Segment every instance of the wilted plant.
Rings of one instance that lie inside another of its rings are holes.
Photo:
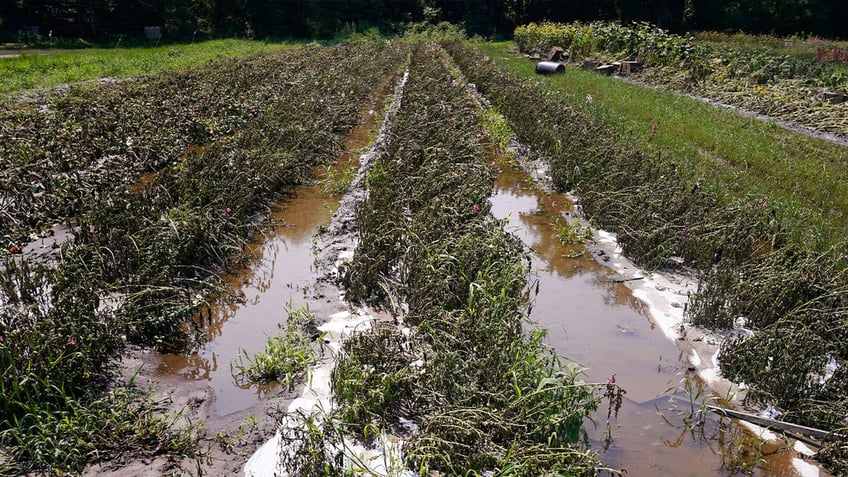
[[[344,425],[364,435],[375,427],[408,433],[398,425],[401,417],[415,421],[421,429],[406,444],[407,465],[422,473],[437,471],[457,476],[489,469],[511,475],[532,475],[554,471],[574,475],[593,475],[598,463],[585,447],[584,422],[598,406],[597,387],[581,383],[579,367],[564,363],[542,340],[544,332],[525,329],[526,285],[529,259],[519,240],[503,230],[501,223],[489,217],[488,210],[493,178],[480,137],[479,110],[462,84],[446,65],[447,56],[435,46],[421,43],[413,54],[403,103],[394,122],[391,142],[370,166],[368,200],[358,208],[361,241],[353,260],[343,272],[349,297],[377,302],[390,294],[409,305],[403,321],[414,326],[414,331],[403,333],[388,324],[348,339],[333,377],[333,387]]]

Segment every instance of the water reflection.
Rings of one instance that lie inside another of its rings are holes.
[[[231,262],[230,271],[221,276],[227,292],[213,300],[211,305],[196,317],[196,326],[205,339],[204,345],[190,355],[161,354],[156,373],[160,379],[175,378],[203,381],[213,388],[214,398],[211,413],[224,415],[248,408],[268,393],[278,390],[277,383],[236,383],[232,375],[231,362],[244,353],[251,356],[262,350],[269,337],[276,335],[280,324],[286,320],[288,309],[308,303],[307,294],[315,279],[313,267],[313,238],[321,226],[328,224],[341,199],[331,194],[320,185],[297,187],[289,197],[273,206],[268,223],[259,229],[263,232],[248,244],[242,254]],[[330,169],[319,168],[313,173],[319,177],[324,173],[334,173],[340,178],[346,169],[358,167],[358,150],[367,144],[376,133],[378,112],[395,83],[396,76],[389,75],[377,88],[368,106],[363,109],[359,123],[346,137],[337,163]]]
[[[234,382],[230,363],[244,352],[251,356],[262,350],[267,339],[277,333],[279,326],[287,318],[287,308],[305,303],[304,292],[313,280],[313,259],[312,238],[321,225],[328,223],[339,201],[324,193],[319,186],[305,186],[297,189],[293,196],[272,210],[272,222],[278,226],[263,227],[267,234],[253,242],[246,248],[239,267],[221,276],[230,291],[217,299],[198,317],[198,325],[205,331],[206,343],[191,355],[173,354],[162,355],[157,373],[160,377],[177,376],[189,380],[205,380],[213,388],[215,395],[212,411],[220,416],[247,408],[268,393],[278,389],[274,383],[263,384],[249,383],[238,385]]]

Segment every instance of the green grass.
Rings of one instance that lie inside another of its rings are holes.
[[[50,54],[28,54],[25,50],[20,57],[0,59],[0,95],[36,88],[51,87],[68,83],[106,77],[124,77],[143,73],[147,74],[169,69],[186,68],[202,64],[210,60],[287,48],[290,44],[246,40],[227,39],[188,44],[132,48],[65,50]]]
[[[848,224],[848,148],[785,130],[772,123],[742,117],[731,111],[721,109],[681,95],[649,88],[602,76],[597,73],[569,68],[565,74],[547,77],[543,80],[567,97],[573,105],[601,116],[631,140],[632,147],[650,151],[665,157],[694,178],[703,174],[719,187],[718,191],[725,199],[754,195],[781,202],[792,217],[803,221],[809,230],[818,230],[822,226],[828,231],[825,235],[835,234]],[[535,77],[534,63],[507,52],[510,43],[486,43],[476,45],[500,65],[525,78]]]
[[[803,59],[814,59],[817,48],[828,47],[843,48],[848,47],[848,42],[812,38],[806,40],[795,37],[782,38],[769,35],[753,35],[742,33],[729,34],[709,31],[695,33],[695,39],[717,47],[728,46],[756,51],[767,51],[778,54],[784,54]]]
[[[254,382],[271,381],[277,381],[288,389],[292,389],[301,380],[310,364],[316,362],[318,358],[317,352],[310,346],[313,340],[310,336],[310,330],[317,330],[314,316],[306,306],[290,309],[286,325],[281,327],[277,334],[269,338],[264,347],[264,351],[250,356],[246,350],[242,349],[240,355],[231,364],[231,370],[238,386],[247,386]]]

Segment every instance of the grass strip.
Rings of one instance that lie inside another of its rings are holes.
[[[723,45],[719,46],[670,33],[647,23],[639,23],[626,26],[608,22],[574,23],[567,24],[547,23],[522,25],[515,30],[516,44],[524,51],[534,48],[543,52],[554,46],[564,47],[573,62],[604,59],[611,61],[638,60],[641,64],[640,71],[630,73],[641,82],[676,91],[694,94],[802,125],[810,129],[848,136],[848,124],[843,105],[830,103],[821,95],[825,90],[843,92],[848,88],[848,72],[844,67],[760,48],[740,48]]]
[[[585,447],[584,422],[598,405],[597,388],[580,381],[578,368],[561,360],[551,348],[542,344],[543,331],[526,329],[528,258],[519,240],[503,230],[503,224],[488,215],[493,176],[481,140],[480,112],[463,82],[451,73],[446,54],[433,44],[420,44],[413,53],[401,108],[393,124],[391,142],[367,171],[368,198],[357,211],[361,240],[352,262],[342,271],[349,298],[376,302],[391,297],[409,304],[403,320],[414,328],[406,334],[393,325],[381,325],[347,340],[332,379],[340,419],[353,433],[366,438],[377,428],[401,432],[400,417],[415,420],[421,429],[405,445],[407,465],[422,474],[436,471],[454,476],[487,471],[525,476],[556,472],[566,475],[594,475],[599,463]]]
[[[171,69],[186,69],[200,66],[211,60],[240,56],[289,48],[290,44],[234,39],[221,39],[188,44],[174,44],[156,47],[116,48],[110,49],[95,48],[68,51],[62,50],[30,54],[25,50],[21,51],[21,56],[0,59],[0,95],[38,88],[52,87],[82,81],[107,77],[118,78],[141,74],[150,74]]]

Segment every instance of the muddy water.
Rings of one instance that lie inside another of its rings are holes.
[[[221,416],[248,408],[265,394],[275,389],[276,384],[236,386],[229,363],[244,351],[251,355],[261,351],[269,337],[276,334],[280,323],[285,323],[288,307],[303,306],[307,286],[314,281],[311,267],[314,257],[312,251],[312,238],[320,226],[328,223],[338,204],[338,200],[325,194],[318,186],[299,187],[288,201],[274,207],[269,225],[261,239],[251,243],[245,252],[248,265],[234,273],[222,277],[237,299],[223,299],[210,308],[204,322],[208,342],[192,355],[174,354],[162,354],[156,374],[163,379],[178,376],[187,380],[203,380],[212,388],[214,395],[211,412]]]
[[[688,364],[675,343],[668,339],[653,323],[646,308],[636,299],[614,271],[601,263],[582,245],[563,246],[554,223],[567,221],[574,213],[572,203],[566,195],[542,192],[518,167],[504,163],[491,200],[493,214],[499,218],[509,218],[508,228],[534,251],[534,267],[540,290],[534,301],[530,318],[550,331],[546,340],[561,354],[585,367],[586,381],[606,383],[611,377],[627,391],[617,419],[611,422],[611,441],[607,440],[607,410],[605,402],[595,418],[598,427],[590,430],[591,446],[599,451],[603,463],[612,468],[627,470],[628,475],[701,476],[735,475],[758,464],[756,475],[796,477],[791,461],[792,454],[780,448],[758,447],[756,440],[728,421],[721,422],[709,415],[703,428],[687,426],[692,410],[685,384]],[[690,389],[697,391],[698,382],[692,375]]]
[[[265,395],[279,390],[277,383],[237,385],[230,364],[245,354],[251,356],[262,351],[269,337],[274,336],[287,317],[287,310],[309,304],[312,295],[309,288],[315,281],[313,239],[321,227],[327,225],[339,205],[339,197],[331,194],[321,182],[330,170],[338,177],[347,169],[358,165],[355,151],[367,143],[374,131],[377,113],[370,109],[363,114],[362,121],[347,137],[339,160],[329,171],[319,168],[313,171],[318,183],[296,188],[288,199],[273,206],[270,219],[245,249],[239,266],[234,271],[221,275],[228,291],[227,296],[217,301],[199,318],[205,335],[205,344],[193,354],[162,354],[158,359],[156,377],[171,384],[175,380],[202,381],[212,388],[213,398],[210,411],[213,416],[223,416],[247,409],[256,403]]]

